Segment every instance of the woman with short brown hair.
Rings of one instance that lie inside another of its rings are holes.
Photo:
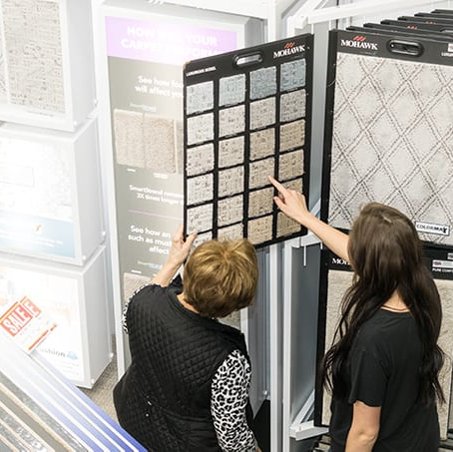
[[[180,278],[172,280],[187,257],[195,236],[191,236],[184,242],[181,228],[174,237],[167,261],[149,285],[140,290],[131,299],[126,310],[125,323],[128,331],[132,362],[128,370],[114,390],[114,400],[120,424],[149,450],[160,452],[217,451],[252,451],[259,450],[251,428],[252,414],[248,399],[251,369],[244,338],[241,332],[216,320],[251,304],[255,294],[258,276],[257,260],[254,248],[248,240],[228,241],[208,241],[195,248],[185,266],[183,287]]]

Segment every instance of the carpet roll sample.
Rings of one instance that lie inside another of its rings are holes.
[[[422,240],[449,245],[453,245],[453,129],[453,64],[450,58],[439,59],[438,65],[428,58],[431,51],[412,58],[398,59],[388,50],[382,49],[378,56],[371,56],[359,47],[346,53],[341,52],[341,42],[355,36],[355,32],[337,32],[338,52],[332,64],[336,67],[334,98],[327,106],[328,111],[333,111],[331,126],[331,146],[325,149],[331,155],[324,170],[330,175],[330,188],[324,197],[323,217],[334,226],[349,229],[362,204],[375,201],[390,205],[402,211],[413,221]],[[444,44],[429,39],[433,53],[438,46],[440,55]]]
[[[437,410],[438,410],[441,438],[444,439],[447,437],[449,409],[451,402],[452,367],[451,362],[453,355],[453,340],[451,333],[453,326],[453,281],[437,279],[435,282],[439,292],[442,305],[443,317],[440,335],[438,343],[446,355],[446,360],[439,379],[447,401],[445,405],[438,404]],[[328,274],[327,302],[325,328],[325,344],[324,353],[333,345],[334,334],[340,319],[340,309],[341,301],[346,291],[350,287],[352,280],[352,272],[330,269]],[[324,425],[328,425],[330,420],[330,411],[331,395],[325,390],[323,397],[322,422]]]
[[[137,167],[144,168],[145,164],[143,132],[143,114],[130,111],[115,109],[113,114],[114,118],[114,133],[116,156],[116,161],[118,164]]]
[[[310,148],[312,76],[312,35],[304,35],[276,42],[189,62],[184,69],[184,126],[185,130],[184,153],[185,164],[184,183],[185,190],[184,219],[186,234],[199,226],[213,238],[248,238],[258,247],[264,246],[306,233],[305,229],[283,219],[273,201],[275,190],[269,182],[269,176],[280,178],[283,183],[292,183],[308,197],[308,167]],[[211,210],[202,210],[207,215],[202,217],[193,207],[205,208],[208,202]],[[209,226],[205,221],[209,218],[213,221]]]
[[[143,122],[144,144],[145,167],[153,171],[171,174],[176,173],[176,152],[175,129],[175,121],[157,117],[145,113]]]

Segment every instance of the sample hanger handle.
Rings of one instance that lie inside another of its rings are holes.
[[[236,55],[233,59],[233,63],[235,67],[239,69],[242,68],[255,65],[259,65],[263,62],[264,58],[262,52],[258,51],[257,52],[247,53]]]
[[[424,51],[423,45],[419,43],[410,41],[400,40],[390,40],[387,44],[388,50],[393,53],[403,55],[414,56],[418,57],[422,55]]]

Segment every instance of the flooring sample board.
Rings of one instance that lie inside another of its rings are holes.
[[[426,246],[425,251],[427,263],[433,274],[441,299],[443,315],[439,344],[446,355],[446,360],[440,375],[440,381],[447,403],[443,405],[439,404],[438,409],[440,428],[442,440],[446,438],[449,425],[449,418],[450,406],[453,402],[451,397],[452,379],[453,339],[451,332],[453,328],[453,274],[451,270],[453,263],[453,254],[445,249]],[[352,280],[352,273],[346,263],[328,252],[324,252],[320,292],[320,307],[318,327],[318,364],[333,343],[335,331],[339,323],[341,302],[346,291],[350,287]],[[328,425],[330,418],[330,409],[331,397],[329,393],[321,388],[318,380],[315,401],[315,425]]]
[[[308,196],[312,91],[312,34],[296,37],[187,63],[184,70],[185,104],[184,182],[185,198],[184,220],[186,233],[201,231],[206,238],[248,238],[258,247],[305,234],[306,230],[299,225],[282,217],[273,202],[274,190],[267,177],[274,176],[286,186],[294,187]]]
[[[349,229],[361,206],[369,201],[376,201],[393,206],[406,214],[414,223],[422,240],[449,245],[453,244],[453,116],[453,60],[446,56],[446,42],[436,42],[433,38],[419,36],[412,38],[414,56],[401,55],[396,35],[374,30],[374,34],[362,34],[359,41],[355,31],[332,31],[330,38],[330,70],[326,112],[326,132],[321,216],[333,226]]]

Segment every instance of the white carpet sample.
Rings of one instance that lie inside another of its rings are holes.
[[[244,132],[245,128],[245,108],[243,104],[239,106],[233,107],[225,109],[219,111],[219,137],[224,137],[233,135]]]
[[[264,128],[276,123],[276,101],[274,96],[270,98],[250,103],[250,129],[253,130]]]
[[[238,165],[244,163],[244,136],[241,136],[233,138],[219,141],[218,150],[218,166],[221,168]]]
[[[145,166],[143,133],[143,114],[125,110],[115,109],[113,114],[114,118],[114,134],[116,161],[118,164],[142,168]]]
[[[187,119],[187,144],[191,145],[213,140],[214,134],[214,118],[212,113],[208,113],[208,114],[196,116]]]
[[[242,167],[238,167],[219,171],[218,180],[218,196],[221,197],[229,196],[240,193],[244,192],[244,168]]]
[[[304,157],[303,150],[299,150],[292,152],[279,155],[279,180],[283,181],[295,178],[299,176],[304,173]]]
[[[453,67],[417,62],[339,53],[337,60],[333,133],[329,217],[330,224],[339,227],[349,228],[360,206],[373,200],[393,206],[403,212],[413,221],[450,228],[449,235],[431,233],[432,229],[420,233],[420,237],[424,240],[448,244],[453,244],[453,121]]]
[[[226,106],[233,105],[244,102],[245,100],[246,84],[245,86],[246,79],[245,74],[241,74],[233,76],[221,78],[219,82],[219,106]]]
[[[207,204],[187,209],[187,231],[189,234],[193,232],[203,232],[211,230],[213,221],[213,204]]]
[[[248,221],[248,239],[254,244],[262,243],[268,241],[272,239],[272,226],[273,222],[272,215],[261,217],[262,218],[253,219]]]
[[[212,172],[207,174],[187,179],[187,204],[190,205],[202,203],[202,202],[212,200],[213,198],[213,192],[214,188],[213,183],[213,176]]]
[[[188,86],[186,96],[186,112],[189,116],[194,113],[197,113],[212,109],[214,104],[214,89],[212,81],[206,82]]]
[[[271,95],[275,95],[277,91],[276,74],[276,67],[269,67],[260,69],[250,72],[250,100],[262,99]]]
[[[270,128],[254,132],[250,134],[250,159],[255,160],[263,158],[274,155],[275,151],[275,128]]]
[[[220,227],[240,222],[243,218],[243,196],[241,195],[218,201],[218,226]]]
[[[306,101],[306,95],[305,90],[300,90],[280,95],[280,122],[287,122],[296,120],[305,117]]]
[[[144,145],[145,167],[153,171],[169,174],[176,174],[176,160],[175,151],[176,147],[175,138],[175,124],[173,120],[155,117],[145,113],[143,123]]]
[[[261,187],[269,185],[269,181],[268,176],[274,176],[274,168],[275,162],[274,158],[268,158],[268,159],[252,162],[250,163],[249,170],[249,188],[252,189]]]
[[[305,120],[299,120],[297,121],[282,125],[280,128],[280,151],[283,152],[293,149],[301,147],[305,144]]]
[[[212,143],[208,143],[200,146],[187,149],[187,157],[186,168],[187,176],[191,176],[201,174],[206,172],[213,171],[214,167],[214,148]]]
[[[274,191],[273,187],[271,187],[249,192],[248,217],[255,217],[264,215],[272,213],[273,207],[273,201]]]
[[[302,87],[305,85],[306,71],[306,63],[305,59],[298,59],[298,60],[285,63],[281,64],[280,87],[281,91],[287,91]]]

